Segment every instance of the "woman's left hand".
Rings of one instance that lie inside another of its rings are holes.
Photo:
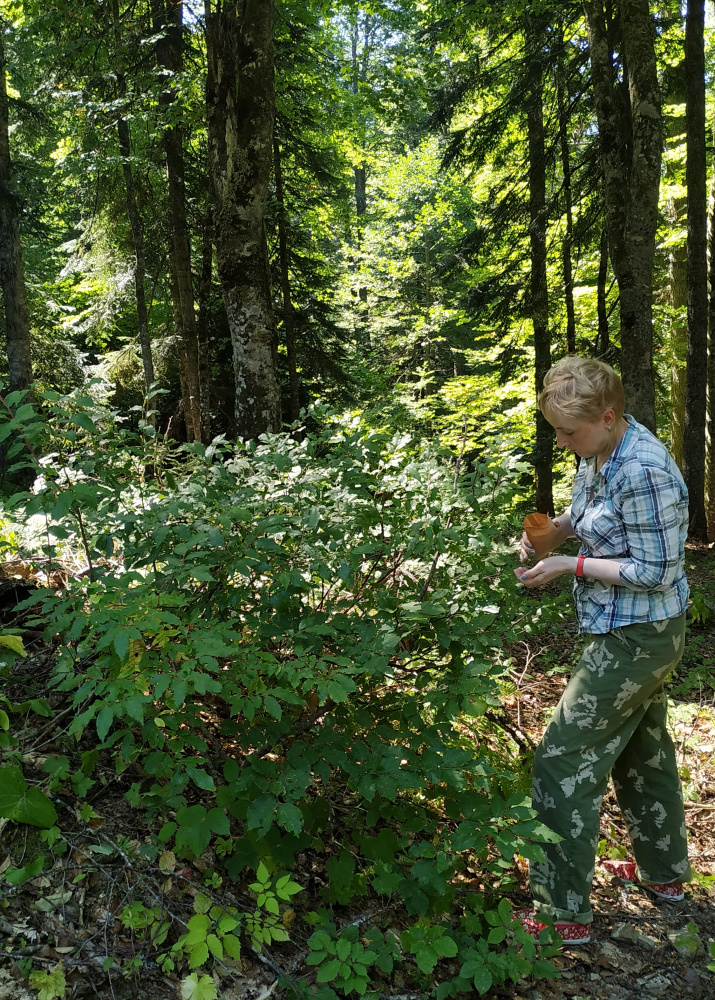
[[[526,587],[538,587],[544,585],[559,576],[569,572],[574,572],[576,559],[566,556],[554,556],[541,560],[532,568],[527,570],[523,567],[514,568],[515,577]]]

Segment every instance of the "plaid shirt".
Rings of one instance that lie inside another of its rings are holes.
[[[574,594],[580,631],[601,634],[629,624],[675,618],[685,611],[689,591],[684,572],[684,545],[688,528],[688,493],[678,468],[665,447],[645,428],[629,415],[624,415],[629,427],[620,442],[597,473],[595,458],[581,459],[573,488],[571,518],[574,533],[581,542],[580,556],[619,560],[622,585],[612,585],[589,578],[574,578]]]

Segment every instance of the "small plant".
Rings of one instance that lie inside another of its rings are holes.
[[[694,591],[691,596],[690,611],[694,622],[701,625],[706,624],[711,617],[713,613],[709,604],[704,595],[698,591]]]
[[[245,914],[246,929],[257,946],[268,945],[273,941],[289,941],[289,935],[284,925],[280,920],[280,901],[290,902],[292,897],[303,889],[300,885],[292,881],[289,875],[283,875],[274,879],[262,861],[256,870],[256,881],[248,887],[257,894],[256,909],[252,915]]]
[[[425,975],[430,975],[441,958],[452,958],[458,955],[459,948],[447,927],[439,925],[430,925],[429,920],[419,920],[414,926],[404,931],[401,937],[401,943],[404,951],[414,955],[418,969]]]
[[[369,981],[369,968],[379,960],[380,953],[359,940],[359,929],[357,925],[348,926],[337,936],[334,925],[329,924],[313,933],[308,943],[310,950],[306,961],[308,965],[318,966],[316,981],[321,984],[331,983],[337,989],[347,995],[353,992],[363,995],[367,992]]]

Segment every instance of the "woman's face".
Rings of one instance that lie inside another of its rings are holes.
[[[595,421],[580,420],[556,411],[550,411],[545,417],[555,430],[557,447],[567,448],[580,457],[593,457],[606,452],[614,439],[616,419],[614,410],[610,407]]]

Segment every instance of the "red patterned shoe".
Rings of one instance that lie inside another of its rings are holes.
[[[636,863],[632,861],[616,859],[605,859],[600,862],[600,865],[604,870],[613,875],[618,876],[623,880],[629,882],[636,882]]]
[[[672,902],[684,899],[684,891],[682,882],[674,882],[663,884],[651,884],[639,881],[639,885],[646,889],[659,898],[667,900]]]
[[[652,884],[638,880],[636,874],[636,863],[632,861],[609,859],[601,862],[601,867],[610,874],[618,876],[624,881],[633,883],[648,890],[658,897],[670,901],[681,901],[684,897],[683,883],[675,882],[663,884]]]
[[[554,928],[562,938],[565,945],[590,943],[591,937],[591,924],[570,923],[558,921],[553,923]],[[518,921],[526,932],[537,941],[542,931],[548,928],[548,925],[543,923],[536,919],[536,911],[531,909],[514,910],[514,919]]]

